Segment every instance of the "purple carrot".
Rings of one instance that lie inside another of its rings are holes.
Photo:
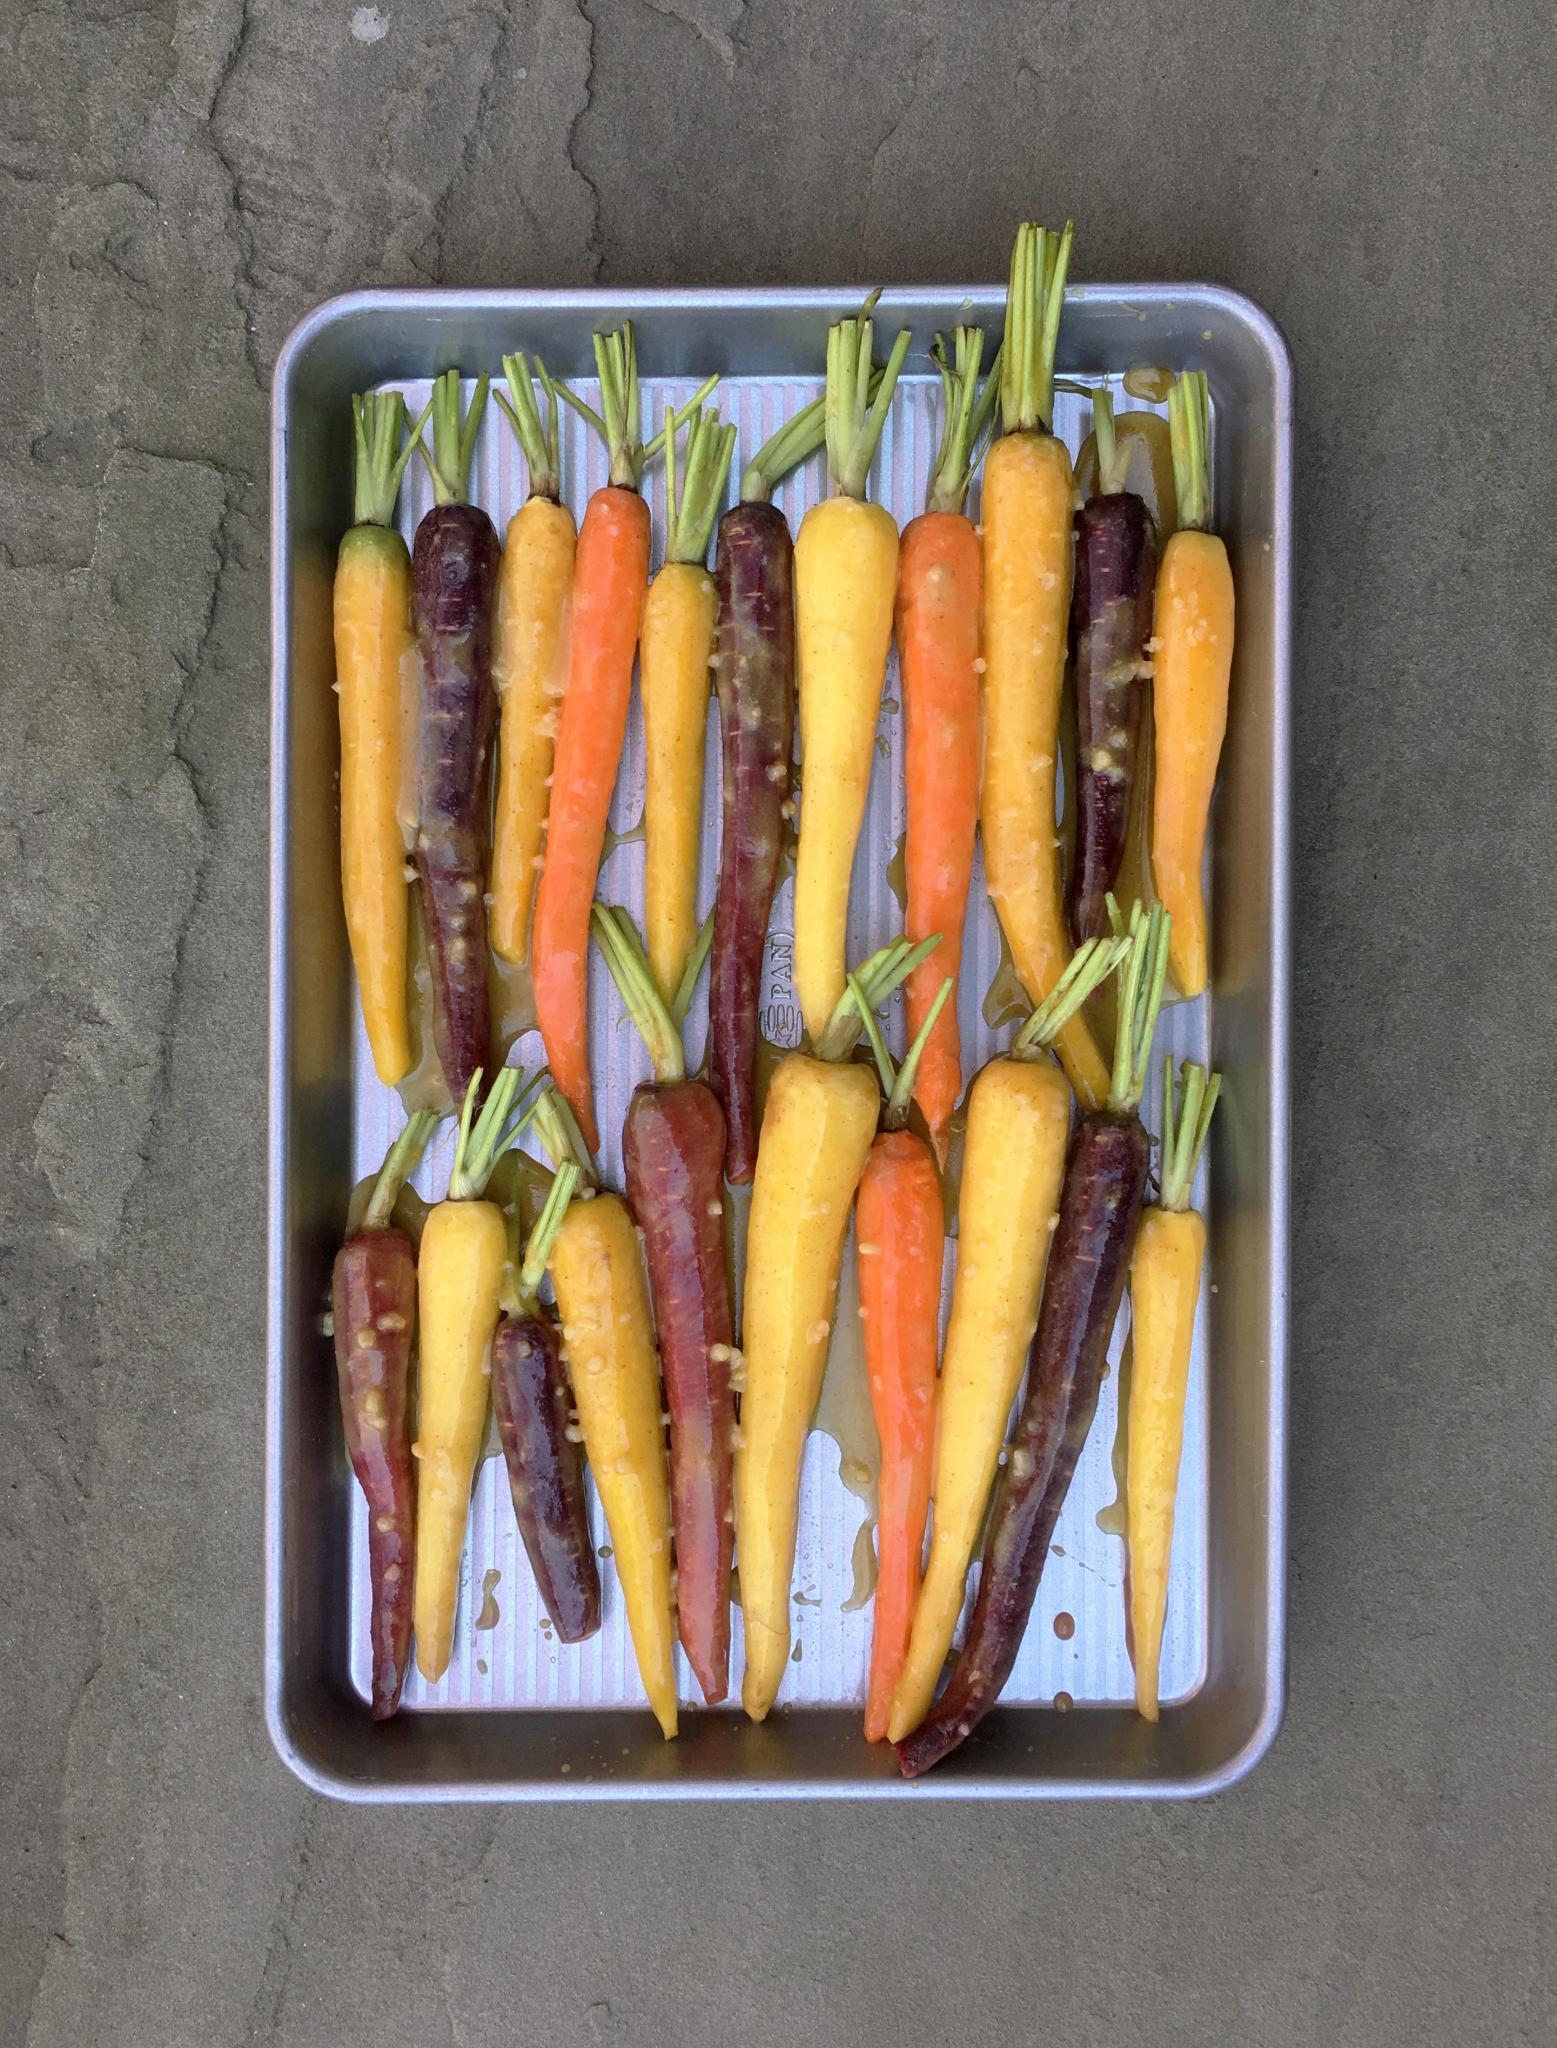
[[[1076,849],[1069,882],[1068,911],[1073,943],[1107,934],[1106,898],[1116,883],[1123,860],[1139,754],[1144,680],[1149,673],[1146,649],[1151,632],[1156,563],[1156,529],[1146,504],[1137,494],[1120,489],[1120,460],[1108,394],[1100,390],[1093,398],[1101,485],[1076,516],[1076,568],[1069,625],[1076,711]]]
[[[626,1120],[623,1144],[627,1197],[643,1234],[670,1424],[670,1471],[680,1639],[708,1704],[718,1704],[728,1693],[730,1635],[729,1586],[733,1552],[733,1323],[723,1213],[724,1114],[711,1088],[686,1077],[679,1024],[701,965],[707,932],[692,957],[675,1000],[668,1008],[660,997],[639,938],[626,914],[597,905],[593,919],[596,938],[654,1064],[656,1080],[635,1090]]]
[[[391,1222],[396,1201],[436,1127],[437,1118],[425,1112],[412,1117],[386,1156],[361,1226],[344,1241],[334,1260],[331,1289],[334,1342],[343,1428],[350,1462],[367,1501],[371,1595],[371,1708],[374,1719],[388,1719],[397,1709],[411,1649],[416,1490],[410,1431],[411,1362],[414,1348],[417,1295],[416,1254],[409,1238]]]
[[[426,456],[437,502],[417,526],[412,555],[413,608],[423,676],[416,860],[422,915],[431,954],[433,1039],[451,1099],[462,1103],[474,1074],[489,1065],[490,1033],[486,892],[487,773],[495,706],[491,669],[492,609],[499,554],[497,534],[487,514],[467,501],[471,457],[489,385],[483,376],[461,428],[458,371],[450,370],[435,380],[433,398],[434,454]]]
[[[961,1743],[997,1701],[1018,1654],[1054,1529],[1092,1420],[1143,1204],[1150,1162],[1150,1142],[1137,1114],[1166,969],[1168,920],[1159,905],[1147,916],[1136,905],[1131,948],[1121,965],[1120,1022],[1111,1094],[1105,1107],[1083,1117],[1072,1139],[1046,1271],[1023,1405],[991,1517],[978,1590],[965,1639],[945,1688],[919,1727],[896,1746],[903,1776],[918,1777]]]
[[[556,1322],[538,1306],[538,1291],[551,1247],[579,1177],[577,1166],[567,1161],[559,1169],[519,1267],[517,1308],[501,1319],[492,1346],[492,1397],[518,1527],[545,1611],[562,1642],[576,1643],[595,1633],[601,1624],[601,1589],[588,1518],[581,1437],[572,1420],[572,1405]]]

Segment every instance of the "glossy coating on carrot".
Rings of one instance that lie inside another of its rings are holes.
[[[726,1173],[733,1185],[748,1182],[755,1168],[758,1130],[755,1083],[763,954],[782,853],[785,805],[789,798],[795,683],[793,546],[787,520],[771,503],[743,503],[722,516],[716,541],[715,576],[718,595],[715,678],[720,710],[723,775],[721,849],[710,978],[710,1067],[727,1125]]]
[[[416,1489],[410,1437],[411,1364],[415,1339],[417,1295],[416,1257],[408,1238],[396,1229],[365,1229],[348,1238],[336,1256],[332,1276],[332,1316],[343,1425],[349,1458],[367,1501],[371,1587],[371,1708],[374,1719],[391,1717],[398,1705],[411,1648],[416,1516]]]
[[[859,1287],[867,1374],[881,1449],[877,1543],[879,1564],[865,1720],[866,1739],[879,1742],[886,1734],[892,1695],[906,1655],[927,1521],[934,1439],[939,1308],[944,1248],[943,1206],[939,1178],[927,1146],[911,1132],[886,1131],[876,1139],[859,1184],[856,1218]]]
[[[499,550],[496,533],[486,513],[468,504],[435,505],[417,527],[412,562],[413,605],[422,665],[422,703],[416,863],[433,976],[433,1032],[450,1097],[461,1101],[475,1072],[487,1063],[490,1037],[485,856],[487,773],[495,703],[491,672],[491,618]]]
[[[562,1642],[575,1644],[595,1633],[600,1626],[601,1588],[589,1525],[581,1437],[571,1421],[572,1399],[563,1365],[559,1331],[550,1317],[538,1311],[504,1317],[493,1339],[491,1363],[492,1402],[507,1467],[516,1520],[544,1611]]]
[[[730,1378],[734,1333],[723,1215],[724,1118],[713,1092],[699,1080],[640,1087],[633,1096],[623,1134],[627,1195],[643,1236],[670,1421],[670,1486],[677,1569],[677,1605],[680,1640],[708,1704],[720,1703],[728,1692],[730,1635],[729,1589],[734,1550],[732,1476],[735,1411]]]
[[[587,969],[590,917],[614,784],[627,723],[633,666],[648,573],[651,519],[642,497],[633,489],[609,485],[592,494],[579,533],[575,562],[569,677],[560,713],[544,861],[535,905],[531,957],[536,1014],[553,1078],[568,1100],[592,1150],[598,1145],[588,1062]]]
[[[982,574],[980,543],[972,523],[960,512],[928,512],[912,520],[902,535],[896,619],[905,719],[905,775],[907,795],[905,931],[912,941],[939,932],[942,944],[906,983],[907,1037],[915,1039],[944,978],[958,975],[977,820],[980,745],[978,663]],[[946,1004],[921,1055],[914,1092],[940,1160],[944,1164],[950,1119],[962,1092],[961,1054],[955,1002]]]
[[[1124,853],[1139,751],[1145,677],[1149,674],[1145,649],[1151,632],[1156,550],[1153,523],[1142,498],[1130,491],[1091,496],[1076,519],[1076,557],[1070,633],[1076,721],[1076,841],[1066,905],[1072,939],[1078,945],[1109,930],[1106,900],[1117,881]]]
[[[1054,1527],[1095,1407],[1145,1192],[1151,1146],[1136,1116],[1105,1110],[1083,1118],[1070,1150],[1029,1370],[1028,1387],[991,1519],[977,1596],[964,1643],[945,1691],[920,1726],[897,1745],[900,1767],[907,1777],[921,1774],[966,1738],[999,1696],[1017,1656]]]

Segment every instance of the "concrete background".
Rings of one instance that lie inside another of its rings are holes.
[[[0,836],[13,880],[1,929],[0,1379],[0,2042],[48,2048],[285,2044],[714,2043],[1500,2044],[1553,2041],[1553,1425],[1550,1056],[1557,719],[1552,714],[1554,50],[1549,9],[1531,0],[1083,7],[1064,1],[478,0],[354,9],[349,0],[0,3],[0,391]],[[1276,312],[1299,362],[1295,1427],[1291,1717],[1274,1757],[1237,1793],[1194,1809],[351,1813],[311,1799],[272,1761],[259,1720],[266,380],[280,339],[311,302],[353,284],[994,277],[1019,211],[1081,218],[1080,275],[1227,280]]]

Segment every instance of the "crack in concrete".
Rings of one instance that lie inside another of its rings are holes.
[[[474,172],[479,152],[485,140],[505,55],[516,26],[514,0],[500,0],[497,31],[484,66],[471,125],[461,140],[458,165],[432,207],[435,252],[434,275],[441,280],[445,272],[445,250],[451,213],[457,192]]]
[[[595,90],[597,61],[597,26],[586,0],[574,0],[575,7],[587,33],[586,60],[582,102],[570,121],[564,141],[564,151],[570,166],[585,187],[591,204],[591,225],[586,240],[586,252],[589,258],[591,281],[599,282],[604,266],[603,211],[599,185],[579,160],[577,145],[581,124],[592,110]]]
[[[935,47],[934,38],[928,38],[921,42],[914,55],[909,88],[898,111],[874,147],[867,176],[865,193],[861,216],[859,245],[860,261],[865,261],[882,157],[905,123],[919,99],[925,62]]]
[[[733,76],[737,67],[733,35],[710,27],[695,16],[685,13],[665,0],[641,0],[641,4],[650,12],[688,30],[698,42],[707,44],[720,58],[728,75]],[[750,6],[742,5],[740,20],[743,25]]]
[[[250,2007],[244,2039],[272,2043],[282,2038],[279,2029],[289,1987],[292,1964],[292,1942],[310,1862],[311,1846],[322,1802],[312,1800],[306,1803],[292,1837],[292,1846],[274,1916],[259,1979]]]
[[[268,392],[268,380],[258,345],[254,309],[260,290],[255,268],[256,237],[237,162],[223,142],[219,131],[222,103],[245,56],[252,29],[251,0],[241,0],[235,30],[218,70],[208,110],[200,124],[231,190],[231,219],[237,254],[232,293],[241,318],[244,354],[259,391]]]

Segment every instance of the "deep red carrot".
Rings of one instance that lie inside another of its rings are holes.
[[[1167,920],[1159,905],[1147,916],[1136,906],[1132,947],[1121,967],[1120,1022],[1111,1089],[1106,1106],[1083,1117],[1072,1140],[1044,1285],[1023,1405],[992,1515],[979,1586],[967,1633],[946,1688],[920,1726],[896,1746],[901,1770],[908,1778],[922,1774],[963,1741],[998,1698],[1018,1653],[1053,1531],[1092,1417],[1144,1200],[1151,1148],[1137,1113],[1166,969]]]
[[[894,1074],[875,1018],[850,977],[887,1094],[882,1123],[860,1181],[856,1209],[858,1276],[868,1384],[881,1447],[877,1528],[878,1571],[865,1725],[868,1741],[885,1738],[893,1695],[906,1656],[919,1584],[930,1493],[935,1428],[940,1295],[943,1275],[944,1211],[939,1175],[929,1146],[904,1127],[920,1061],[955,986],[946,976],[899,1071]]]
[[[718,608],[714,677],[720,711],[722,758],[722,835],[710,979],[710,1069],[727,1120],[726,1175],[733,1185],[751,1181],[755,1166],[758,1129],[755,1081],[763,952],[781,860],[785,806],[790,797],[795,688],[793,541],[786,518],[769,500],[778,480],[820,446],[825,432],[825,400],[816,400],[801,410],[764,444],[742,473],[741,502],[722,515],[714,557]]]
[[[680,1640],[709,1705],[727,1695],[730,1645],[729,1582],[734,1547],[732,1473],[735,1416],[731,1376],[734,1330],[726,1251],[722,1176],[726,1131],[718,1099],[705,1083],[687,1078],[679,1026],[706,952],[707,926],[670,1007],[663,1002],[638,935],[625,912],[596,906],[595,934],[626,1005],[650,1052],[656,1080],[635,1089],[624,1128],[623,1151],[627,1196],[643,1236],[670,1423],[670,1476]]]
[[[1076,561],[1070,619],[1070,652],[1075,694],[1077,785],[1075,855],[1069,879],[1068,914],[1073,941],[1077,946],[1108,931],[1106,900],[1116,883],[1124,853],[1139,750],[1144,682],[1149,673],[1146,645],[1152,629],[1157,539],[1151,514],[1141,496],[1121,488],[1130,452],[1116,441],[1110,395],[1101,389],[1093,396],[1100,485],[1076,516]]]
[[[958,975],[977,819],[979,763],[979,665],[982,553],[977,530],[963,510],[975,454],[999,387],[993,372],[978,395],[983,335],[976,327],[954,329],[955,371],[938,335],[935,348],[945,401],[940,450],[929,481],[926,510],[904,528],[900,549],[896,628],[903,684],[907,815],[905,850],[905,930],[911,941],[939,932],[942,946],[905,985],[909,1039],[916,1038],[946,975]],[[963,1089],[956,1005],[947,1005],[919,1060],[915,1093],[940,1163],[945,1161],[950,1119]]]
[[[566,1161],[559,1168],[518,1270],[516,1303],[500,1321],[492,1344],[491,1375],[492,1402],[507,1467],[516,1520],[545,1613],[563,1642],[576,1643],[595,1633],[600,1626],[601,1591],[588,1517],[581,1435],[570,1420],[572,1405],[556,1319],[539,1308],[538,1292],[553,1242],[579,1178],[578,1167]]]
[[[462,1103],[474,1073],[488,1064],[490,1033],[486,893],[487,772],[495,704],[491,670],[491,622],[500,545],[488,514],[467,501],[472,453],[490,381],[481,377],[462,428],[459,373],[452,369],[435,380],[432,410],[433,453],[423,449],[438,500],[418,525],[412,552],[413,612],[423,671],[416,861],[422,912],[431,955],[433,1038],[452,1101]]]
[[[332,1270],[332,1318],[342,1420],[349,1459],[367,1501],[371,1595],[371,1708],[374,1719],[388,1719],[398,1706],[411,1649],[416,1489],[410,1430],[411,1374],[417,1307],[416,1253],[408,1237],[392,1223],[395,1202],[436,1127],[437,1117],[423,1111],[410,1119],[385,1158],[361,1226],[339,1247]]]
[[[648,579],[651,517],[638,489],[645,462],[664,443],[663,431],[645,447],[640,436],[637,365],[631,322],[617,332],[594,337],[602,410],[598,415],[561,384],[561,393],[604,437],[610,456],[610,482],[591,495],[581,524],[575,556],[569,670],[559,718],[545,849],[531,941],[531,967],[537,1020],[554,1080],[573,1110],[591,1150],[598,1145],[588,1058],[587,965],[590,917],[609,811],[627,723],[633,666]],[[677,426],[718,381],[712,377],[674,419]]]

